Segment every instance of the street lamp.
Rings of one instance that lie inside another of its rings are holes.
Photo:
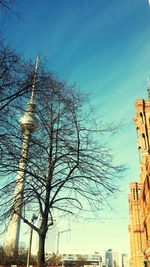
[[[27,259],[27,263],[26,267],[29,267],[30,261],[31,249],[32,243],[32,239],[33,229],[31,226],[30,231],[30,236],[29,241],[28,252]],[[34,214],[33,215],[31,221],[33,225],[34,223],[34,221],[37,220],[38,217]]]
[[[71,229],[66,229],[68,230],[58,231],[57,242],[57,256],[59,253],[59,246],[60,238],[60,234],[64,234],[62,233],[71,231]]]

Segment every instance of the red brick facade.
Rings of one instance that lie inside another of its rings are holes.
[[[140,166],[140,174],[139,181],[137,182],[130,183],[130,193],[128,198],[129,204],[130,224],[129,226],[130,244],[131,260],[130,267],[139,267],[146,266],[150,267],[150,99],[146,100],[140,99],[135,102],[136,112],[134,119],[135,124],[137,133],[137,144],[139,156]]]

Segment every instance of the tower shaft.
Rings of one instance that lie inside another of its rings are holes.
[[[23,203],[23,194],[25,182],[25,174],[27,162],[28,149],[29,145],[30,136],[31,134],[29,130],[25,130],[23,136],[23,140],[21,154],[18,172],[16,178],[16,184],[14,194],[13,204],[13,208],[9,224],[5,241],[5,245],[4,248],[7,255],[12,255],[17,253],[18,251],[19,239],[21,218]]]

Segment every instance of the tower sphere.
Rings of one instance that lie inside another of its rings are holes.
[[[30,103],[27,104],[27,107],[24,115],[23,116],[20,120],[20,125],[23,131],[30,130],[28,131],[32,132],[36,129],[37,125],[36,120],[34,114],[35,106],[34,104],[30,102]]]

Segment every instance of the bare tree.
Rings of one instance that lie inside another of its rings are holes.
[[[27,164],[25,182],[25,186],[23,194],[23,203],[21,202],[24,212],[18,214],[24,222],[34,229],[39,234],[38,261],[38,266],[41,267],[45,266],[45,239],[49,227],[53,225],[54,217],[56,214],[61,217],[69,215],[76,216],[84,215],[84,211],[93,211],[93,213],[99,212],[107,202],[110,196],[113,195],[118,188],[118,179],[125,167],[115,165],[109,149],[105,144],[103,140],[107,134],[111,133],[117,128],[112,125],[104,125],[95,121],[92,112],[88,110],[87,97],[76,90],[75,86],[68,86],[66,83],[59,80],[50,73],[45,73],[42,68],[39,72],[36,87],[36,115],[38,123],[38,127],[31,139]],[[12,212],[17,213],[13,205],[13,193],[15,182],[15,177],[18,170],[18,165],[20,157],[21,140],[21,133],[17,123],[23,111],[23,107],[27,96],[23,95],[21,99],[22,103],[16,98],[7,105],[9,108],[7,115],[3,121],[3,134],[1,140],[1,145],[3,153],[1,163],[1,188],[0,203],[2,208],[0,212],[0,221],[3,223],[7,220]],[[30,219],[33,212],[39,216],[40,220],[39,226],[34,225]]]
[[[46,259],[46,265],[49,266],[62,266],[62,261],[61,256],[53,253],[51,256]]]
[[[25,94],[28,92],[29,88],[31,88],[33,73],[32,74],[31,68],[33,71],[33,66],[31,62],[25,62],[21,56],[14,50],[10,47],[6,45],[2,42],[0,42],[0,112],[5,109],[8,105],[16,99]]]
[[[23,248],[25,247],[20,247],[18,254],[17,260],[14,256],[6,256],[4,248],[1,245],[0,247],[0,265],[3,266],[7,266],[5,265],[9,266],[13,264],[24,265],[24,266],[26,265],[27,257],[27,249]],[[31,255],[30,259],[30,263],[34,265],[35,265],[37,260],[35,256]]]
[[[13,0],[0,0],[0,7],[3,9],[7,10],[11,10],[12,5],[17,1]]]
[[[3,13],[8,15],[9,14],[11,13],[19,18],[20,17],[19,14],[16,9],[16,0],[0,0],[0,9]]]

